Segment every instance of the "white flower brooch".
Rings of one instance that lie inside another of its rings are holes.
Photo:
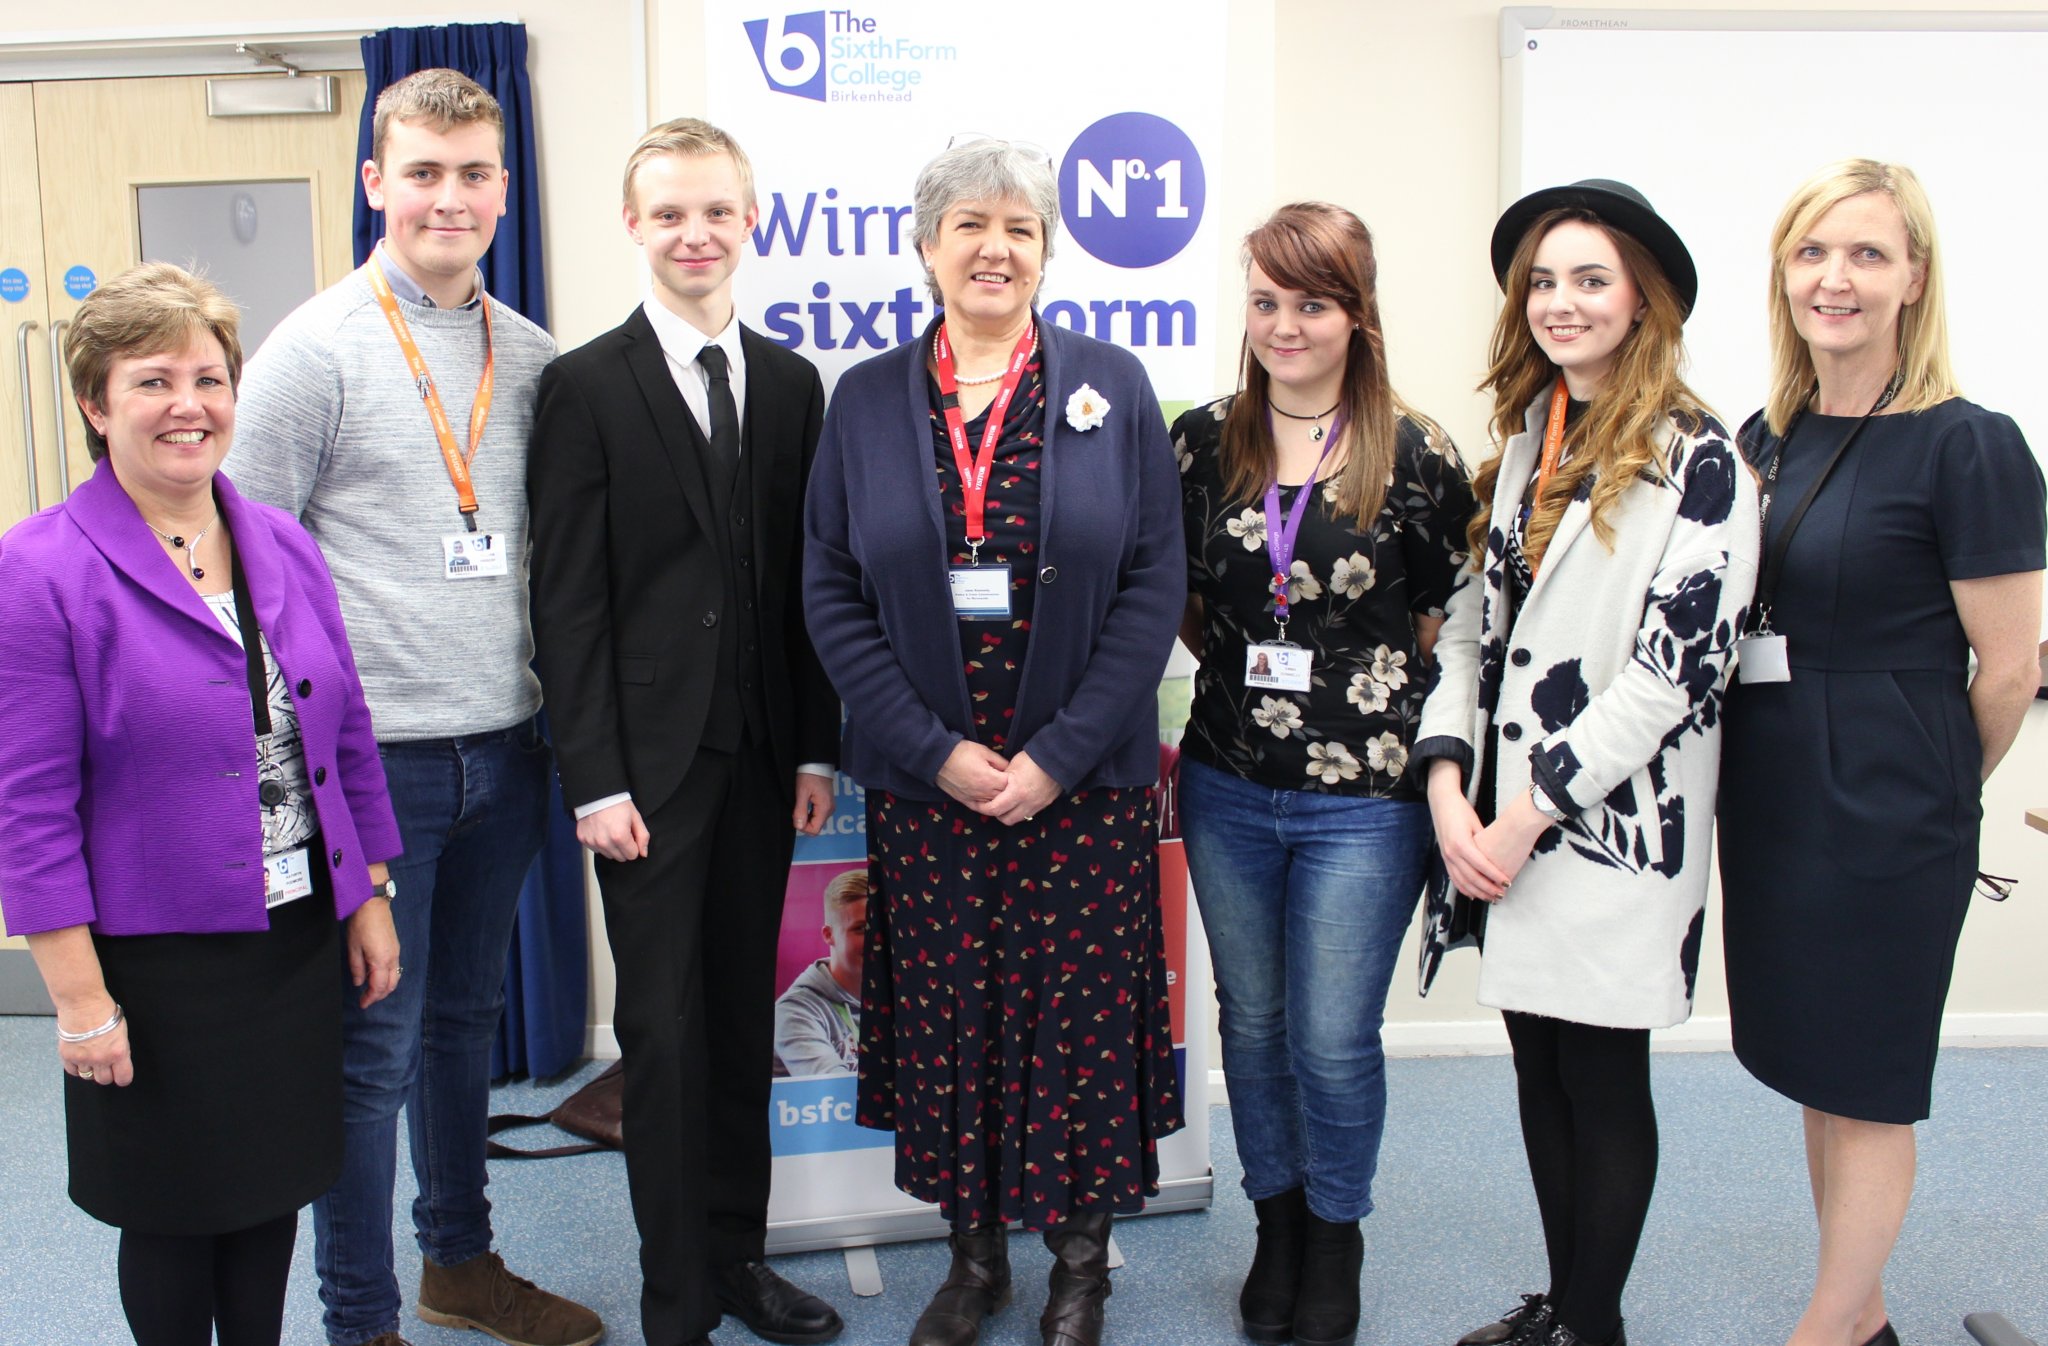
[[[1086,431],[1101,426],[1105,421],[1110,405],[1104,397],[1090,386],[1084,383],[1071,394],[1066,404],[1065,414],[1068,424],[1077,431]]]

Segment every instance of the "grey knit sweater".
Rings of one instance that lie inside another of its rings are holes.
[[[496,386],[485,436],[471,467],[483,528],[509,548],[507,576],[449,582],[443,577],[443,537],[464,528],[431,421],[370,285],[359,270],[301,306],[278,326],[247,365],[240,388],[237,433],[223,469],[244,494],[296,514],[321,547],[333,574],[378,739],[404,741],[486,732],[514,725],[537,711],[542,693],[530,666],[533,650],[527,598],[528,539],[525,462],[538,376],[556,351],[548,334],[492,299]],[[435,309],[399,301],[462,446],[484,357],[482,308]]]

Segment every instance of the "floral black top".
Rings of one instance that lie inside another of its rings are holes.
[[[1199,761],[1272,788],[1419,800],[1421,784],[1408,778],[1409,753],[1428,685],[1413,629],[1415,615],[1440,616],[1467,560],[1464,533],[1476,507],[1465,473],[1449,444],[1406,417],[1399,422],[1394,474],[1382,510],[1368,531],[1332,514],[1336,485],[1326,480],[1299,530],[1289,587],[1288,639],[1313,651],[1311,690],[1299,693],[1244,686],[1247,645],[1280,638],[1273,615],[1264,503],[1226,499],[1218,460],[1221,428],[1231,397],[1185,412],[1172,429],[1182,474],[1190,592],[1203,600],[1202,661],[1182,750]],[[1302,487],[1281,487],[1281,509],[1290,510]]]

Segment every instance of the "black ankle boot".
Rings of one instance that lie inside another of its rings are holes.
[[[1327,1221],[1309,1213],[1294,1315],[1294,1337],[1299,1346],[1355,1346],[1360,1316],[1360,1278],[1363,1256],[1362,1236],[1358,1221]]]
[[[951,1233],[948,1240],[954,1254],[948,1277],[917,1320],[909,1340],[909,1346],[975,1346],[979,1339],[983,1320],[1009,1303],[1012,1287],[1005,1226],[999,1223]]]
[[[1277,1196],[1254,1201],[1258,1227],[1255,1254],[1240,1294],[1239,1305],[1244,1335],[1253,1342],[1276,1346],[1293,1339],[1297,1290],[1306,1238],[1308,1214],[1304,1190],[1298,1187]]]
[[[1108,1267],[1108,1246],[1111,1222],[1110,1213],[1077,1214],[1045,1231],[1043,1240],[1056,1259],[1050,1275],[1048,1303],[1041,1317],[1042,1346],[1100,1346],[1105,1302],[1111,1291]]]

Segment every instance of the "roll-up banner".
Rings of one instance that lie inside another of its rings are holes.
[[[783,11],[742,0],[706,0],[707,118],[734,134],[752,159],[760,207],[752,254],[735,279],[741,321],[814,362],[829,389],[852,364],[920,335],[934,311],[912,239],[912,191],[919,168],[952,141],[988,135],[1044,147],[1058,174],[1062,220],[1040,295],[1041,318],[1128,348],[1142,359],[1168,415],[1211,394],[1218,239],[1205,207],[1217,186],[1223,79],[1224,0],[1188,0],[1164,23],[1152,7],[1046,0],[1023,11],[883,0],[854,9]],[[857,1127],[850,1046],[856,1031],[866,848],[862,792],[843,777],[826,834],[800,841],[787,892],[778,962],[777,1063],[769,1118],[775,1158],[769,1246],[781,1252],[942,1234],[938,1211],[895,1190],[890,1135]],[[1189,893],[1169,788],[1162,793],[1160,865],[1173,1029],[1188,1126],[1160,1144],[1161,1192],[1151,1211],[1197,1208],[1210,1200],[1205,1035],[1187,1019],[1188,976],[1207,977],[1205,950],[1189,948]],[[1185,679],[1162,686],[1162,766],[1168,781],[1186,705]]]

